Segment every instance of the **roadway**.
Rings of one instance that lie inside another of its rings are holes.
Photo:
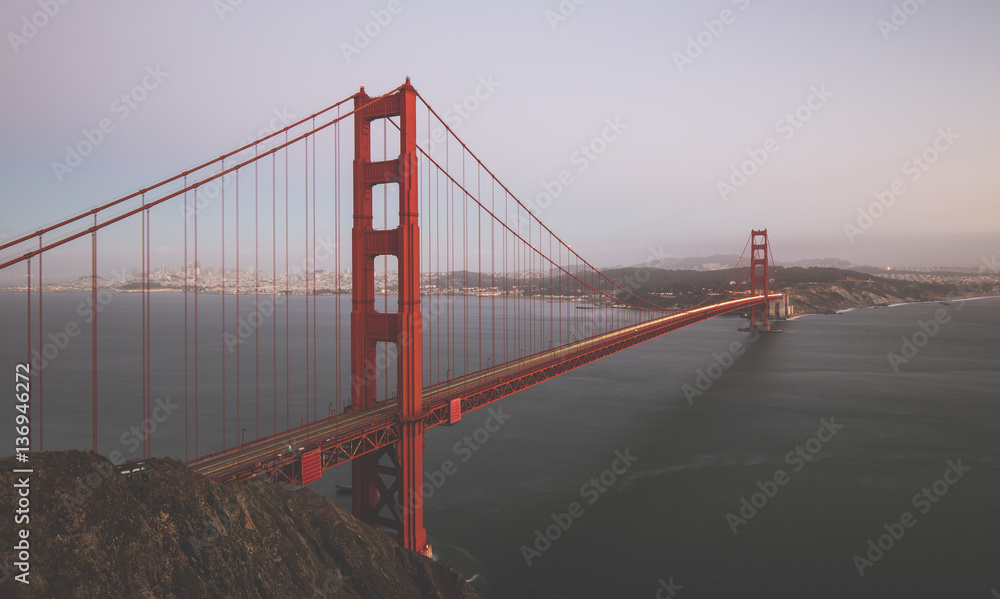
[[[191,468],[214,479],[223,479],[241,471],[258,470],[262,464],[278,461],[288,461],[306,451],[348,439],[356,439],[377,429],[394,426],[398,420],[395,400],[389,400],[366,412],[356,413],[349,410],[341,414],[198,458],[188,463]],[[653,330],[679,325],[683,326],[725,313],[747,308],[761,301],[760,296],[735,300],[673,314],[591,337],[475,372],[424,388],[422,397],[425,414],[448,404],[453,399],[467,396],[478,391],[593,351],[623,339],[637,336]],[[776,299],[781,294],[772,294],[769,298]]]

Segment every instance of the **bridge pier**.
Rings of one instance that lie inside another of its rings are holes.
[[[416,130],[416,92],[408,80],[399,91],[374,102],[362,89],[355,97],[354,219],[352,233],[351,396],[351,406],[360,413],[377,407],[376,347],[378,343],[394,343],[397,350],[397,407],[399,440],[395,445],[360,457],[352,462],[353,514],[363,521],[395,533],[401,544],[414,551],[429,553],[423,521],[421,486],[424,439],[422,392],[422,340],[420,298],[420,275]],[[381,255],[392,255],[398,259],[398,313],[380,313],[375,310],[374,260]],[[397,183],[399,190],[399,226],[390,230],[376,230],[373,226],[372,194],[374,185]],[[371,162],[371,122],[399,116],[400,152],[398,158],[379,162]]]
[[[751,294],[763,294],[766,298],[769,294],[769,252],[767,230],[751,230],[751,263],[750,270]],[[764,304],[756,305],[751,309],[750,322],[748,331],[771,332],[770,319],[770,300],[764,302]]]
[[[769,320],[783,320],[789,318],[792,313],[792,308],[789,302],[789,297],[787,293],[783,293],[781,297],[777,299],[768,300],[768,310]]]

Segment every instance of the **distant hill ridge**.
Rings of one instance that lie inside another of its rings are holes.
[[[906,302],[943,300],[956,291],[952,285],[894,280],[857,271],[826,267],[777,267],[772,268],[770,288],[774,291],[788,291],[795,313],[831,313],[844,309]],[[721,287],[723,294],[736,288],[747,275],[748,267],[741,267],[734,272],[732,268],[712,271],[684,270],[667,270],[641,265],[637,267],[607,269],[605,274],[637,295],[653,303],[669,308],[686,308],[714,298],[708,295]],[[636,274],[641,269],[642,277]]]

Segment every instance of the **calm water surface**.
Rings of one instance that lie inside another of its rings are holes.
[[[751,340],[738,318],[719,318],[682,329],[501,401],[502,425],[485,409],[467,415],[460,425],[429,430],[424,464],[428,479],[439,483],[427,499],[424,519],[436,556],[459,569],[485,597],[656,597],[662,583],[681,587],[677,597],[964,597],[987,599],[1000,582],[1000,298],[966,302],[913,304],[780,322],[783,332]],[[89,446],[89,336],[81,334],[45,369],[46,449]],[[116,449],[133,458],[127,431],[141,420],[136,361],[102,364],[101,384],[111,400],[101,408],[103,454]],[[183,398],[183,355],[169,349],[184,333],[165,316],[153,324],[158,358],[153,374],[154,397]],[[183,414],[165,421],[154,435],[154,453],[184,457]],[[24,353],[23,319],[4,316],[2,365],[10,371]],[[71,320],[82,295],[46,294],[46,328],[54,331]],[[860,574],[855,557],[864,555],[908,511],[912,526]],[[334,484],[349,484],[349,468],[336,468],[310,487],[348,508],[350,499],[334,494]],[[227,436],[232,445],[238,428],[256,428],[254,393],[244,394],[239,426],[229,405]],[[895,371],[887,356],[913,337],[922,347]],[[140,352],[139,343],[115,338],[115,322],[102,322],[101,341]],[[924,345],[920,325],[943,308],[949,318]],[[207,419],[201,424],[202,452],[213,450],[221,431]],[[23,295],[0,293],[5,316],[23,312]],[[250,390],[255,373],[242,345],[241,384]],[[262,398],[262,435],[272,426],[272,392]],[[218,346],[201,354],[203,368],[214,369],[225,350]],[[964,474],[935,486],[960,459]],[[161,313],[180,310],[179,303],[158,299]],[[305,407],[291,404],[288,418],[298,424]],[[234,358],[228,355],[229,393],[235,388]],[[114,300],[137,315],[137,298]],[[823,420],[835,423],[836,434],[819,433]],[[435,474],[449,460],[456,465],[451,476]],[[323,412],[334,399],[325,392],[317,402]],[[0,444],[11,448],[10,431],[2,430]],[[293,394],[303,389],[300,375],[290,382]],[[760,506],[740,513],[743,498]],[[636,458],[626,469],[618,454]],[[548,527],[554,542],[538,541]],[[262,369],[264,389],[275,386]],[[290,310],[300,316],[302,307],[292,300]],[[280,403],[279,426],[285,423],[284,403]],[[76,417],[56,420],[58,409]],[[735,342],[743,355],[727,355]],[[781,486],[768,484],[780,470]],[[933,500],[916,497],[927,487]],[[709,369],[718,379],[698,378]],[[268,349],[260,361],[270,364]]]

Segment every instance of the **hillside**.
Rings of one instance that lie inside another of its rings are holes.
[[[845,309],[887,305],[908,302],[944,300],[950,290],[945,286],[941,286],[880,280],[846,280],[835,283],[798,283],[791,286],[788,291],[795,314],[830,313]],[[945,287],[944,291],[936,288]]]
[[[308,488],[291,493],[273,484],[215,483],[171,459],[150,459],[156,474],[148,480],[126,480],[105,458],[91,452],[59,451],[31,453],[30,531],[31,559],[30,587],[15,581],[7,563],[0,573],[0,597],[197,599],[203,598],[290,599],[322,597],[355,598],[368,597],[474,599],[479,596],[452,568],[400,547],[388,536],[365,525]],[[0,460],[2,486],[0,503],[15,506],[12,457]],[[0,540],[14,545],[13,518],[4,517],[0,526]],[[77,507],[63,500],[78,496],[83,499]]]
[[[941,300],[956,289],[949,285],[892,280],[854,271],[828,267],[774,267],[771,272],[773,291],[788,291],[796,314],[815,313],[831,313],[843,309],[905,302]],[[681,270],[677,271],[652,268],[624,268],[607,270],[605,274],[637,295],[662,306],[683,308],[698,304],[711,298],[710,294],[720,288],[725,292],[736,287],[748,274],[747,268],[742,268],[732,273],[728,270],[706,271]]]

